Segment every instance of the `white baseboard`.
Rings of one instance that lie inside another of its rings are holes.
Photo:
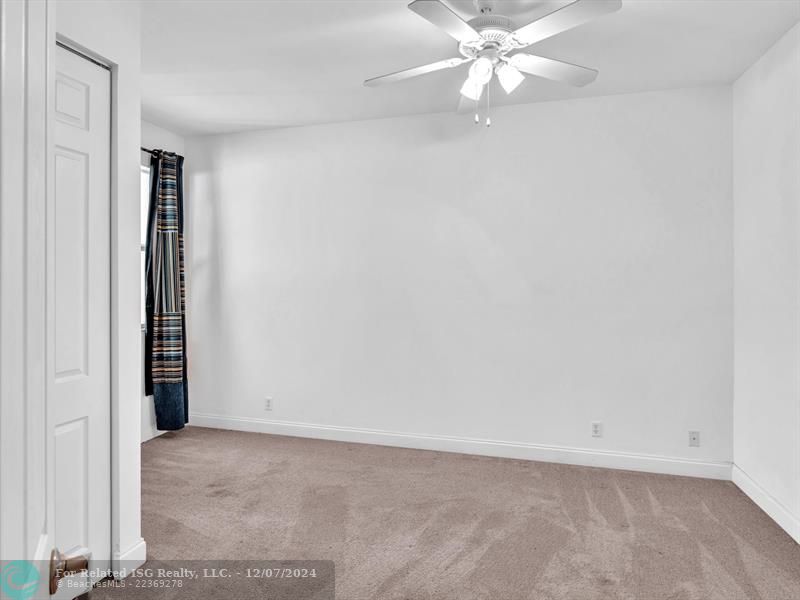
[[[166,433],[166,431],[162,431],[154,429],[146,429],[142,427],[141,443],[144,443],[148,441]]]
[[[800,544],[800,516],[793,515],[791,511],[776,499],[751,477],[738,466],[734,464],[732,470],[732,481],[758,506],[796,541]]]
[[[140,401],[141,419],[141,442],[143,443],[152,439],[165,433],[165,431],[158,431],[156,424],[155,409],[152,396],[142,396]]]
[[[727,480],[731,479],[731,464],[726,462],[713,462],[649,455],[491,440],[394,432],[346,427],[225,416],[200,413],[190,413],[190,424],[195,426],[310,438],[459,453],[607,468]]]
[[[145,540],[141,538],[124,552],[115,552],[112,561],[112,568],[119,579],[126,577],[134,570],[139,568],[145,563],[147,555]]]

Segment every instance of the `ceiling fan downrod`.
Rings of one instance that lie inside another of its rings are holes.
[[[479,14],[483,15],[487,15],[492,13],[494,9],[496,4],[496,0],[473,0],[474,5]]]

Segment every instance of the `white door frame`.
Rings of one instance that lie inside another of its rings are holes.
[[[48,483],[47,468],[45,372],[45,255],[43,249],[45,234],[45,217],[47,146],[47,102],[46,98],[48,19],[47,6],[14,2],[0,2],[0,91],[2,98],[0,105],[0,560],[44,557],[48,543],[46,492]]]
[[[56,39],[112,68],[111,197],[111,460],[112,568],[135,568],[145,561],[147,547],[141,536],[140,493],[140,409],[141,355],[139,312],[139,146],[140,116],[138,102],[139,61],[119,61],[92,50],[93,39],[69,39],[57,32],[56,5],[52,0],[3,0],[0,4],[0,94],[0,362],[0,560],[46,560],[52,547],[53,518],[52,489],[54,478],[53,444],[46,438],[49,430],[46,384],[46,278],[47,208],[51,195],[52,154],[50,147],[54,106],[54,66]]]

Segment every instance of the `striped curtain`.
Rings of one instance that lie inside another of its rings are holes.
[[[157,426],[158,430],[175,430],[183,428],[188,421],[188,394],[186,348],[183,219],[183,157],[157,150],[151,157],[150,197],[146,249],[146,285],[145,393],[154,397]]]

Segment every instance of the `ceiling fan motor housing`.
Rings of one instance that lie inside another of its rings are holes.
[[[500,15],[481,15],[470,20],[468,23],[471,27],[480,33],[484,39],[490,39],[493,41],[502,41],[512,30],[511,20],[507,17]]]
[[[481,38],[477,40],[462,41],[459,45],[459,52],[464,56],[470,58],[474,58],[480,55],[484,50],[500,50],[503,45],[507,42],[512,31],[512,24],[509,18],[501,15],[497,15],[485,14],[472,19],[468,23],[472,28],[480,34]]]

